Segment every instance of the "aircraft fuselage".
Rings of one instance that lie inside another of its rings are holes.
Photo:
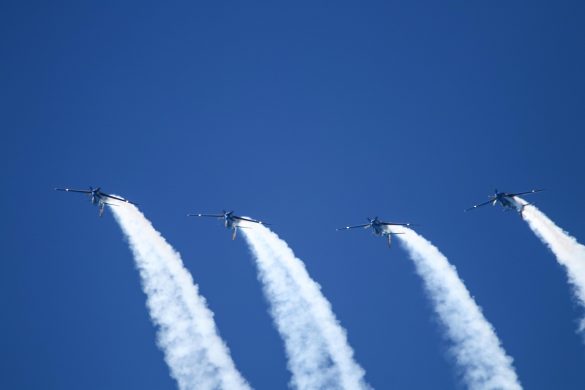
[[[225,218],[224,216],[225,226],[226,228],[230,229],[234,227],[234,221],[233,219],[226,216]]]
[[[523,207],[515,198],[511,196],[507,196],[501,193],[496,196],[496,201],[500,203],[503,208],[508,209],[514,209],[519,212],[521,211]]]
[[[100,192],[100,188],[93,189],[90,187],[91,194],[88,195],[90,195],[92,204],[99,204],[103,202],[103,198],[101,193]]]
[[[382,236],[389,235],[390,233],[388,226],[375,221],[373,221],[371,226],[372,228],[373,233],[377,236]]]
[[[224,223],[226,228],[229,229],[233,229],[238,227],[238,225],[237,221],[232,215],[232,213],[225,213],[223,219],[224,217]]]

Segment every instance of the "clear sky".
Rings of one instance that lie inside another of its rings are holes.
[[[240,2],[43,2],[7,0],[0,5],[0,98],[2,186],[0,201],[2,236],[0,263],[0,389],[175,389],[155,340],[132,256],[109,212],[100,219],[85,197],[52,191],[55,186],[80,187],[97,186],[140,203],[141,210],[180,253],[206,299],[239,370],[256,389],[284,389],[289,380],[283,346],[267,312],[253,261],[243,239],[233,241],[219,222],[185,217],[188,212],[216,212],[225,208],[273,223],[273,229],[295,250],[334,307],[369,383],[378,389],[447,389],[460,387],[442,332],[407,253],[364,231],[335,232],[336,227],[364,222],[367,216],[421,224],[417,230],[439,247],[456,268],[514,360],[519,378],[526,389],[585,389],[585,345],[576,331],[581,312],[572,299],[563,269],[517,214],[490,207],[464,214],[463,209],[484,200],[497,188],[508,192],[547,188],[529,199],[561,226],[585,242],[585,188],[582,171],[585,166],[585,2],[565,1]]]

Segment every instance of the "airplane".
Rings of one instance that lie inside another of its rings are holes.
[[[235,240],[238,228],[246,228],[239,225],[239,221],[244,221],[256,223],[264,225],[270,225],[261,221],[235,215],[233,211],[228,211],[222,210],[222,214],[188,214],[188,216],[205,217],[209,217],[216,218],[224,220],[224,226],[228,229],[233,229],[232,240]]]
[[[89,190],[80,190],[65,188],[55,188],[55,190],[60,191],[81,193],[85,194],[89,196],[92,204],[99,206],[99,216],[101,217],[104,211],[104,207],[106,204],[111,205],[113,204],[106,202],[107,198],[113,199],[127,203],[135,205],[138,204],[125,199],[112,195],[105,193],[101,191],[101,187],[93,188],[90,185]]]
[[[543,191],[543,189],[536,189],[529,191],[517,193],[512,193],[500,192],[496,189],[493,195],[489,196],[490,200],[473,206],[464,211],[469,211],[491,203],[494,207],[498,203],[506,210],[510,210],[515,209],[518,213],[522,214],[524,207],[529,204],[521,204],[515,197],[522,195],[530,194]]]
[[[402,234],[404,233],[400,232],[392,232],[389,227],[392,226],[413,226],[409,223],[399,223],[387,222],[381,221],[377,216],[373,218],[366,218],[370,223],[365,224],[350,226],[345,227],[336,229],[337,231],[350,229],[357,228],[366,228],[364,229],[372,228],[374,235],[379,236],[386,236],[388,241],[388,245],[391,246],[391,235]]]

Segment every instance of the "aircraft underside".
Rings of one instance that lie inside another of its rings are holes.
[[[524,206],[517,201],[516,199],[512,198],[505,198],[500,201],[500,202],[504,209],[509,209],[507,210],[513,209],[519,212],[521,212]]]

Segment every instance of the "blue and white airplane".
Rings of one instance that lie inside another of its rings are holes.
[[[123,202],[132,204],[137,206],[137,204],[125,199],[105,193],[101,191],[101,187],[94,188],[90,186],[88,190],[80,190],[65,188],[55,188],[55,190],[60,191],[82,193],[88,195],[92,204],[99,206],[99,216],[102,217],[104,210],[104,205],[112,203],[107,203],[107,198],[114,199]]]
[[[514,197],[522,195],[530,194],[543,191],[543,189],[536,189],[524,192],[516,193],[512,193],[500,192],[496,189],[493,195],[489,196],[490,199],[488,201],[472,206],[464,211],[469,211],[485,205],[491,204],[494,206],[499,203],[505,210],[511,210],[513,209],[522,214],[524,207],[529,204],[522,204]]]
[[[387,237],[388,245],[391,246],[391,239],[392,235],[404,234],[400,232],[394,232],[390,230],[390,226],[413,226],[409,223],[401,223],[387,222],[381,221],[378,217],[370,218],[368,216],[367,220],[370,221],[366,224],[350,226],[345,227],[336,229],[337,231],[358,228],[362,228],[366,229],[371,228],[375,236]]]
[[[224,220],[224,226],[228,229],[233,229],[232,240],[235,240],[238,228],[245,228],[239,225],[241,221],[245,221],[265,225],[270,225],[261,221],[235,215],[233,211],[226,212],[224,209],[221,214],[188,214],[188,216],[205,217],[209,217],[216,218]]]

